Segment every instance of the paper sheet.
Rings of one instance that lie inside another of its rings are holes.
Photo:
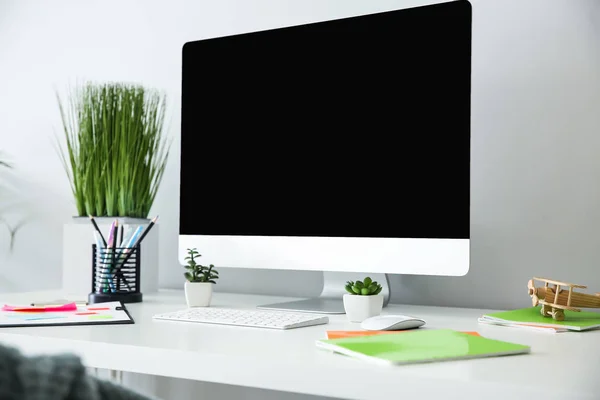
[[[36,307],[16,305],[5,305],[0,312],[0,327],[59,325],[79,325],[102,324],[134,323],[123,305],[119,301],[86,305],[68,305],[65,307],[36,308]]]

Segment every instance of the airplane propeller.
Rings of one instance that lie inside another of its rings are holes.
[[[537,295],[537,290],[534,285],[533,280],[529,280],[528,283],[528,292],[532,299],[532,304],[533,306],[537,306],[539,303],[539,299]]]

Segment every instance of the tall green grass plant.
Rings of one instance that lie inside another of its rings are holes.
[[[66,144],[58,148],[71,185],[78,216],[147,218],[157,193],[165,168],[170,146],[164,136],[164,124],[166,108],[166,96],[158,91],[134,84],[112,83],[98,84],[88,82],[77,86],[70,92],[66,101],[57,95]]]

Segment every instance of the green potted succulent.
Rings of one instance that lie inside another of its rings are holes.
[[[58,106],[62,122],[62,133],[58,138],[58,151],[70,184],[76,213],[63,230],[63,289],[70,293],[88,293],[91,279],[91,268],[81,268],[90,263],[93,240],[91,216],[107,238],[113,220],[118,219],[120,225],[147,227],[152,217],[150,213],[165,170],[170,147],[164,131],[164,124],[166,109],[166,96],[160,91],[137,84],[85,82],[77,85],[63,96],[57,93]],[[141,247],[143,265],[140,286],[142,292],[154,292],[158,290],[158,226],[154,225]]]
[[[186,270],[184,274],[186,281],[184,287],[186,300],[188,307],[204,307],[209,306],[212,298],[213,288],[212,288],[219,276],[218,272],[212,264],[205,266],[200,264],[195,260],[202,255],[195,249],[187,249],[188,254],[185,258],[188,264],[184,266]]]
[[[377,282],[372,280],[369,276],[362,280],[352,281],[348,281],[345,286],[345,290],[349,293],[344,294],[343,298],[343,302],[346,314],[348,318],[351,322],[361,322],[368,318],[379,315],[382,310],[384,297],[381,293],[383,287]]]

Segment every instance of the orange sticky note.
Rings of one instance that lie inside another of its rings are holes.
[[[383,334],[394,334],[407,332],[412,330],[401,330],[397,331],[327,331],[327,335],[328,339],[333,339],[353,337],[362,336],[367,336]],[[471,331],[465,331],[461,332],[464,333],[476,336],[480,336],[479,332]]]

